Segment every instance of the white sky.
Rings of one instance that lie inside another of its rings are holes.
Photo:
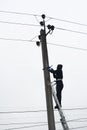
[[[19,111],[44,110],[46,109],[45,96],[44,82],[43,77],[43,70],[41,48],[36,46],[36,42],[31,42],[3,40],[0,39],[0,112],[5,111]],[[87,106],[87,64],[87,51],[80,50],[69,48],[48,44],[48,48],[49,60],[50,65],[53,65],[54,70],[59,62],[63,64],[64,82],[64,87],[62,95],[62,107],[67,109],[72,108],[86,108]],[[60,19],[66,20],[83,24],[87,24],[87,19],[86,15],[87,9],[87,1],[85,0],[44,0],[45,1],[37,0],[0,0],[0,11],[7,11],[25,13],[42,15],[42,12],[48,16]],[[52,35],[49,35],[47,38],[48,43],[52,43],[54,44],[67,46],[80,48],[87,49],[87,35],[66,31],[55,29]],[[36,36],[38,36],[40,31],[41,27],[35,27],[24,25],[10,24],[2,23],[0,22],[0,38],[21,39],[30,40]],[[10,123],[27,122],[46,122],[46,113],[39,113],[15,114],[4,114],[0,115],[0,124]],[[38,21],[41,21],[41,19],[38,15],[35,19],[35,16],[4,13],[0,12],[0,21],[21,23],[32,24],[39,25]],[[68,29],[76,31],[83,32],[87,33],[87,26],[83,26],[61,21],[51,19],[45,23],[48,24],[52,24],[57,27],[62,28]],[[64,111],[67,120],[75,119],[80,118],[87,118],[87,110],[79,110],[69,111]],[[85,119],[86,122],[72,122],[68,124],[71,129],[73,127],[86,126],[87,122]],[[27,126],[25,125],[0,125],[0,130],[4,130],[8,128]],[[27,128],[23,130],[37,130],[43,129],[47,130],[47,124],[46,126],[38,127]],[[59,122],[59,116],[57,112],[55,112],[55,120]],[[62,130],[61,124],[57,124],[56,127]],[[82,130],[86,130],[87,128],[82,128]],[[52,81],[53,79],[51,74]],[[37,40],[37,38],[33,40]]]

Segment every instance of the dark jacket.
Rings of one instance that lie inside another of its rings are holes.
[[[49,70],[49,72],[53,73],[53,77],[57,79],[55,80],[59,79],[63,79],[63,74],[62,69],[53,70],[51,67]]]

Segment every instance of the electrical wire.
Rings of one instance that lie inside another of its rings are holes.
[[[23,23],[12,22],[4,21],[0,21],[0,23],[12,24],[19,25],[29,26],[33,27],[31,26],[36,27],[40,27],[40,25],[31,24]]]
[[[0,21],[0,23],[11,24],[19,25],[28,26],[33,27],[31,26],[36,27],[40,27],[40,25],[32,24],[22,23],[12,22],[4,21]],[[55,28],[55,29],[65,31],[74,32],[72,33],[77,33],[85,35],[87,35],[87,33],[85,32],[76,31],[64,28],[56,27]]]
[[[0,110],[0,114],[10,114],[21,113],[19,114],[24,113],[34,113],[47,112],[47,110],[33,110],[29,111],[31,110],[27,110],[25,111],[3,111],[1,112]],[[65,110],[71,111],[74,110],[87,110],[87,108],[85,107],[83,108],[76,108],[66,109],[62,109]],[[55,109],[55,111],[56,111],[56,110]]]
[[[28,126],[19,127],[9,128],[5,129],[5,130],[9,130],[22,129],[35,127],[39,127],[46,126],[49,124],[45,123],[47,124],[34,125]]]
[[[5,13],[14,14],[22,15],[35,16],[40,16],[41,18],[41,15],[34,14],[26,13],[21,12],[23,13],[19,12],[8,11],[4,11],[0,10],[1,13]]]
[[[30,125],[28,124],[32,125],[33,123],[33,125],[38,124],[47,124],[47,122],[15,122],[11,123],[4,123],[0,124],[1,126],[4,125],[11,125],[9,126],[14,125]],[[60,123],[60,122],[59,121],[59,123]]]
[[[73,49],[77,50],[86,51],[87,51],[87,49],[83,48],[81,48],[70,46],[65,45],[61,44],[63,45],[59,44],[51,43],[48,42],[49,46],[50,45],[61,47]],[[34,39],[38,36],[36,36],[30,40],[22,39],[17,39],[5,38],[3,37],[2,39],[0,36],[0,40],[6,40],[15,41],[28,42],[38,42],[33,40]]]
[[[41,25],[30,24],[22,23],[18,23],[5,21],[0,21],[0,23],[4,23],[13,24],[19,25],[32,26],[39,26]],[[38,22],[38,20],[36,16],[41,16],[39,15],[26,13],[13,12],[9,11],[0,11],[2,13],[8,13],[17,14],[26,15],[30,15],[35,16],[35,17]],[[72,32],[82,34],[87,35],[87,33],[85,32],[76,31],[64,28],[56,27],[55,28],[59,30]],[[47,18],[61,21],[71,23],[80,25],[87,26],[86,24],[83,24],[79,23],[66,20],[56,18],[48,17]]]
[[[87,33],[85,32],[76,31],[64,28],[56,27],[55,28],[55,29],[65,31],[74,32],[72,33],[77,33],[85,35],[87,35]]]
[[[17,127],[5,129],[6,130],[10,130],[19,129],[30,128],[35,127],[39,127],[48,125],[48,123],[46,122],[24,122],[22,123],[12,123],[4,124],[0,124],[1,125],[21,125],[30,124],[34,124],[31,126],[29,126]],[[87,118],[80,118],[76,119],[66,121],[68,122],[82,122],[80,120],[84,119],[87,120]],[[87,126],[82,126],[78,127],[70,128],[70,130],[72,129],[85,128],[87,127]],[[56,124],[61,123],[57,121],[56,123],[55,121]],[[84,121],[83,120],[83,122],[84,122]]]
[[[4,21],[0,21],[0,23],[13,24],[18,25],[29,26],[33,27],[31,26],[36,27],[40,27],[40,25],[31,24],[23,23],[12,22]],[[65,28],[55,27],[55,29],[65,31],[74,32],[72,33],[77,33],[85,35],[87,35],[87,33],[86,32],[82,32],[68,29]]]
[[[54,20],[65,22],[66,22],[79,25],[83,26],[87,26],[87,24],[83,24],[78,22],[74,22],[69,20],[61,19],[48,16],[45,17],[49,18],[50,21],[51,19]],[[0,10],[0,13],[8,13],[13,14],[24,15],[33,16],[37,16],[41,17],[41,15],[35,14],[25,13],[21,12],[23,13],[19,12],[7,11]]]
[[[0,23],[13,24],[18,25],[31,26],[36,27],[40,27],[40,25],[31,24],[23,23],[12,22],[4,21],[0,21]],[[70,32],[82,34],[87,35],[87,33],[78,31],[76,31],[64,28],[56,27],[55,28],[55,29],[65,31],[69,31]]]
[[[49,43],[48,44],[55,46],[67,48],[72,49],[84,51],[87,51],[87,49],[83,48],[81,48],[70,46],[61,44]]]
[[[79,118],[75,119],[67,120],[67,122],[81,122],[83,119],[83,122],[86,122],[84,120],[87,120],[87,118]]]
[[[19,125],[32,124],[42,124],[40,123],[46,124],[48,122],[43,122],[39,121],[41,122],[18,122],[6,123],[0,123],[0,125]],[[68,120],[66,121],[71,123],[72,122],[87,122],[87,118],[79,118],[75,119]],[[59,121],[54,122],[57,124],[62,123]]]
[[[78,25],[83,26],[87,26],[87,24],[79,23],[80,22],[75,22],[68,20],[56,18],[48,16],[46,16],[50,19],[60,21],[69,23]]]
[[[34,125],[28,126],[18,127],[8,128],[4,130],[9,130],[22,129],[35,127],[39,127],[46,126],[49,124],[42,124],[38,125]],[[75,129],[87,128],[87,126],[80,126],[78,127],[74,127],[70,128],[70,130]]]
[[[81,127],[76,127],[70,128],[70,130],[74,129],[78,129],[87,128],[87,126],[79,126]]]
[[[87,110],[87,107],[83,107],[85,108],[76,108],[64,109],[62,110],[71,110],[69,111],[74,110]]]
[[[12,111],[0,112],[0,114],[13,114],[20,113],[18,114],[25,113],[35,113],[42,112],[46,112],[48,110],[36,110],[32,111]]]
[[[48,44],[56,46],[68,48],[77,50],[86,51],[87,51],[87,49],[83,48],[79,48],[65,45],[56,44],[52,43],[48,43]],[[36,36],[30,40],[22,39],[17,39],[5,38],[0,38],[2,40],[8,40],[15,41],[28,42],[37,42],[32,40],[38,36]]]
[[[16,39],[6,38],[2,37],[1,39],[0,37],[0,40],[8,40],[15,41],[28,42],[37,42],[32,40],[34,39],[29,40],[23,39]]]
[[[30,125],[34,124],[32,125],[39,124],[49,124],[46,122],[20,122],[16,123],[18,122],[15,122],[11,123],[4,123],[0,124],[1,126],[6,125],[8,126],[9,124],[9,126],[14,125],[29,125],[30,123]],[[61,123],[60,121],[58,122],[57,120],[56,124]]]

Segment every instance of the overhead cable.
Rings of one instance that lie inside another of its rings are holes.
[[[77,129],[87,128],[87,126],[78,126],[80,127],[76,127],[70,128],[70,130]]]
[[[32,110],[30,111],[8,111],[0,112],[0,114],[13,114],[20,113],[18,114],[23,113],[33,113],[42,112],[46,112],[46,110],[33,110],[35,111]]]
[[[29,26],[33,27],[31,26],[36,27],[40,27],[40,25],[32,24],[22,23],[14,22],[4,21],[0,21],[0,23],[13,24],[18,25]],[[77,31],[64,28],[56,27],[55,28],[55,29],[65,31],[74,32],[72,33],[77,33],[85,35],[87,35],[87,33],[85,32]]]
[[[85,118],[79,118],[67,120],[67,122],[79,122],[83,121],[83,122],[87,121],[87,120],[86,116]]]
[[[75,47],[62,44],[49,43],[48,44],[55,46],[63,47],[72,49],[84,51],[87,51],[87,49],[83,48]]]
[[[48,16],[45,16],[48,18],[54,20],[65,22],[79,25],[83,26],[87,26],[87,24],[85,24],[81,23],[68,20],[57,18],[52,17]],[[8,11],[0,10],[1,13],[8,13],[13,14],[24,15],[33,16],[37,16],[41,17],[41,15],[35,14],[26,13],[22,12],[18,12]]]
[[[38,127],[47,126],[47,122],[46,124],[35,125],[29,126],[18,127],[8,128],[4,130],[9,130],[22,129],[29,128]],[[85,126],[74,127],[70,128],[70,130],[77,129],[87,128],[87,126],[83,125]]]
[[[46,124],[48,122],[43,122],[39,121],[41,122],[18,122],[6,123],[0,123],[0,125],[10,125],[8,126],[13,125],[20,125],[33,124]],[[87,118],[78,118],[74,119],[68,120],[66,121],[71,123],[74,122],[87,122]],[[55,121],[56,124],[59,124],[61,122],[59,121]]]
[[[74,24],[76,24],[82,26],[87,26],[87,24],[85,24],[81,23],[68,20],[56,18],[48,16],[48,18],[51,18],[49,19],[60,21],[69,23]]]
[[[24,15],[37,16],[42,16],[40,15],[27,13],[19,12],[8,11],[4,11],[0,10],[1,13],[8,13],[13,14]]]
[[[62,109],[65,110],[87,110],[87,107],[82,107],[84,108],[76,107],[78,108],[74,108]]]
[[[29,128],[38,127],[47,126],[47,122],[46,124],[35,125],[27,126],[20,127],[8,128],[4,130],[9,130],[22,129]]]
[[[75,47],[62,44],[57,44],[48,42],[49,45],[51,45],[55,46],[68,48],[77,50],[86,51],[87,51],[87,49],[83,48]],[[36,36],[30,40],[22,39],[14,39],[2,37],[2,39],[0,36],[0,40],[7,40],[19,42],[21,41],[22,42],[37,42],[32,39],[34,39],[38,36]]]
[[[24,111],[0,111],[0,114],[8,114],[21,113],[34,113],[43,112],[47,112],[47,110],[26,110]],[[83,108],[76,108],[66,109],[62,109],[65,110],[87,110],[87,108],[85,107]]]
[[[0,23],[10,24],[21,25],[26,26],[30,26],[33,27],[31,26],[36,27],[40,27],[40,25],[34,24],[21,23],[15,22],[4,21],[0,21]],[[64,28],[56,27],[55,28],[55,29],[65,31],[74,32],[72,33],[77,33],[85,35],[87,35],[87,33],[85,32],[77,31]]]
[[[12,22],[4,21],[0,21],[0,23],[12,24],[21,25],[27,26],[31,26],[36,27],[34,26],[39,27],[40,27],[40,25],[30,24],[24,23]]]
[[[0,123],[1,127],[3,125],[11,126],[12,125],[27,125],[31,124],[29,125],[41,124],[47,124],[47,122],[14,122],[10,123]],[[60,122],[59,121],[59,123],[60,123]]]
[[[82,34],[87,35],[87,33],[86,32],[82,32],[69,29],[57,27],[55,27],[55,29],[65,31],[69,31],[70,32]]]
[[[1,37],[3,38],[0,37],[1,40],[8,40],[15,41],[28,42],[35,42],[37,41],[33,41],[31,38],[31,40],[21,39],[15,39],[7,38]]]

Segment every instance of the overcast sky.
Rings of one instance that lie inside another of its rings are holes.
[[[29,42],[26,40],[31,40],[35,41],[38,40],[38,36],[40,32],[41,27],[37,26],[28,26],[32,24],[35,25],[39,25],[39,22],[43,19],[41,19],[40,15],[44,14],[47,16],[46,21],[46,25],[51,24],[55,26],[55,29],[52,34],[47,37],[48,46],[49,64],[52,65],[55,70],[58,63],[63,64],[63,73],[64,77],[63,81],[64,83],[64,87],[62,95],[62,105],[63,109],[82,108],[87,108],[87,19],[86,15],[87,11],[87,0],[43,0],[45,1],[37,0],[0,0],[0,112],[19,111],[39,111],[39,112],[28,113],[18,114],[20,113],[14,114],[0,114],[0,130],[5,130],[11,128],[31,126],[36,125],[34,124],[27,124],[17,125],[19,124],[11,125],[5,125],[11,123],[26,123],[34,122],[38,126],[38,122],[43,122],[43,123],[47,122],[46,112],[40,112],[39,110],[46,110],[45,92],[42,60],[41,47],[37,47],[35,42]],[[65,110],[64,113],[67,120],[72,120],[84,118],[87,118],[87,109],[77,110]],[[69,122],[68,124],[70,128],[82,127],[87,125],[87,119],[83,120],[78,120],[82,122]],[[29,129],[30,130],[48,130],[47,124],[46,126],[41,126],[26,128],[19,128],[25,130]],[[59,117],[58,112],[55,112],[55,120],[59,121]],[[56,126],[57,129],[62,130],[61,124],[57,123]],[[19,41],[7,40],[5,39],[20,39]],[[21,24],[10,24],[12,23],[23,23]],[[80,128],[83,130],[87,130],[87,128]],[[51,74],[51,81],[54,80]],[[11,12],[18,12],[20,14],[14,13]],[[9,11],[11,13],[5,13]],[[53,17],[50,20],[49,17]],[[4,23],[9,22],[11,23]]]

